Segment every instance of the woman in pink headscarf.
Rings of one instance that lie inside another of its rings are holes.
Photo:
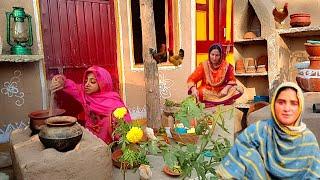
[[[113,89],[112,80],[109,72],[105,69],[101,67],[97,66],[92,66],[85,71],[83,79],[83,84],[76,84],[73,80],[67,79],[62,75],[57,75],[53,77],[50,89],[54,92],[61,89],[66,93],[73,97],[82,104],[85,114],[85,127],[98,137],[108,144],[113,141],[112,134],[113,130],[112,126],[114,119],[112,115],[113,111],[117,108],[125,106],[118,93],[114,92]],[[125,121],[132,121],[128,112],[125,117]]]

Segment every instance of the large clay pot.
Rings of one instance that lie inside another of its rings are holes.
[[[290,25],[293,27],[298,27],[309,26],[311,24],[310,15],[311,14],[305,13],[297,13],[295,14],[291,14],[290,17],[291,21],[290,19]]]
[[[66,112],[64,109],[54,109],[52,115],[49,115],[49,110],[40,110],[32,112],[28,115],[30,120],[30,129],[32,130],[32,134],[36,134],[40,132],[41,126],[42,126],[46,124],[45,120],[51,117],[64,115],[63,114]]]
[[[296,80],[298,84],[303,90],[311,92],[320,92],[320,70],[318,69],[303,69],[299,71],[297,76],[296,79]]]
[[[61,152],[65,152],[74,149],[75,147],[81,139],[83,133],[81,127],[77,122],[77,118],[70,116],[57,116],[55,117],[51,117],[46,120],[46,126],[42,127],[39,133],[39,138],[40,140],[46,148],[54,148],[59,151]]]
[[[305,47],[305,48],[307,52],[310,56],[320,56],[320,44],[306,43],[304,43]]]

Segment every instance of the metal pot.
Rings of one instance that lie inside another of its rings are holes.
[[[59,151],[61,152],[65,152],[74,149],[81,139],[83,133],[81,127],[77,122],[77,118],[70,116],[57,116],[55,117],[51,117],[46,120],[46,126],[42,127],[39,133],[39,138],[43,145],[47,148],[54,148]]]
[[[46,123],[45,124],[46,119],[51,118],[49,117],[59,116],[63,115],[66,111],[63,109],[54,109],[52,114],[53,115],[49,116],[49,110],[40,110],[32,112],[28,115],[30,119],[30,129],[32,130],[32,134],[36,134],[40,132],[41,126],[45,125]]]

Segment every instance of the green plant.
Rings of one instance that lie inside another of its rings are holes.
[[[152,154],[156,153],[160,151],[157,146],[157,139],[152,137],[148,141],[142,142],[142,140],[144,133],[140,126],[136,124],[129,123],[124,120],[124,117],[127,112],[126,108],[122,107],[123,108],[118,108],[114,111],[113,116],[117,119],[114,132],[113,133],[113,137],[120,137],[115,143],[121,148],[122,154],[119,159],[121,163],[121,167],[120,167],[123,172],[123,176],[125,180],[125,174],[126,170],[129,166],[132,167],[143,164],[148,165],[149,161],[147,158],[147,152]],[[153,134],[153,129],[152,132]]]
[[[234,116],[233,115],[233,108],[227,109],[223,106],[218,106],[213,114],[209,114],[204,112],[204,105],[196,102],[192,97],[188,97],[182,102],[181,107],[181,111],[178,112],[175,117],[181,121],[184,125],[188,127],[190,119],[196,119],[197,121],[196,134],[200,135],[200,144],[188,144],[185,146],[178,144],[169,145],[163,149],[163,157],[166,164],[172,169],[177,166],[181,168],[182,174],[183,179],[191,176],[192,171],[196,170],[195,171],[199,179],[207,179],[206,174],[211,173],[212,175],[211,179],[217,179],[216,174],[214,169],[230,150],[231,146],[230,142],[226,138],[219,136],[220,137],[214,140],[213,141],[212,136],[216,125],[220,126],[224,131],[228,132],[224,125],[224,115],[229,113],[230,117]],[[209,127],[211,123],[213,127]]]

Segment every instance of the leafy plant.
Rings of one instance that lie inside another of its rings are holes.
[[[182,178],[190,177],[194,169],[199,179],[207,179],[206,174],[211,173],[212,175],[211,179],[217,179],[216,174],[214,169],[230,150],[231,146],[230,142],[225,138],[220,136],[217,139],[213,140],[212,137],[216,125],[220,126],[224,131],[228,132],[224,125],[224,115],[230,112],[230,119],[233,115],[233,109],[226,109],[222,106],[218,106],[213,114],[209,114],[204,112],[204,105],[198,103],[192,98],[188,97],[182,102],[181,106],[181,110],[176,114],[175,118],[182,122],[186,126],[188,127],[190,119],[196,119],[197,121],[196,134],[200,135],[200,144],[187,144],[186,146],[179,144],[168,145],[167,147],[163,149],[163,157],[166,164],[172,169],[177,166],[181,168],[182,174]]]
[[[188,127],[190,126],[189,124],[192,119],[198,120],[202,118],[205,105],[201,103],[197,103],[196,100],[197,99],[193,96],[189,96],[181,102],[181,106],[178,112],[174,115],[176,120],[181,122],[184,126]]]
[[[141,142],[143,137],[144,133],[139,125],[126,122],[124,119],[124,117],[127,112],[126,108],[122,107],[123,108],[118,108],[114,111],[113,116],[117,119],[114,132],[113,133],[113,137],[118,137],[118,140],[116,141],[117,145],[121,148],[122,154],[119,160],[121,163],[121,169],[123,172],[124,179],[125,177],[125,173],[128,166],[134,167],[134,165],[139,165],[143,164],[148,165],[149,161],[147,158],[147,153],[152,153],[150,154],[156,153],[160,151],[156,145],[157,139],[144,142]]]

